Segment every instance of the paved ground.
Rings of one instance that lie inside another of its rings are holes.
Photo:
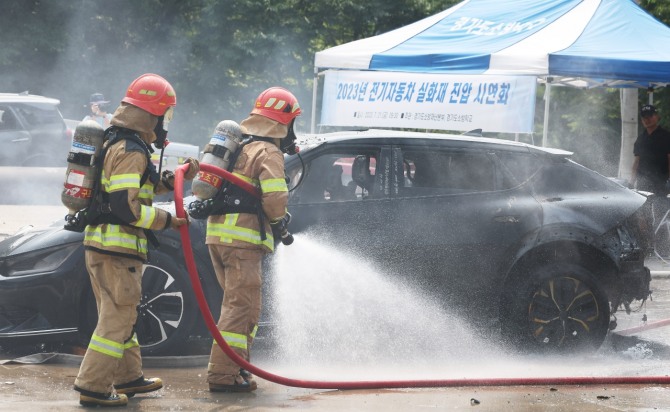
[[[197,356],[186,358],[145,358],[145,372],[147,376],[161,376],[167,387],[155,393],[131,399],[128,410],[143,411],[167,410],[172,411],[273,411],[289,409],[312,411],[419,411],[423,410],[524,411],[550,410],[563,411],[633,411],[670,410],[670,385],[557,385],[552,383],[524,386],[463,387],[361,390],[321,390],[286,387],[259,378],[259,390],[250,394],[212,394],[207,391],[204,376],[206,357]],[[403,359],[396,359],[394,364],[376,368],[314,363],[282,364],[268,357],[259,360],[259,365],[282,376],[319,380],[359,381],[363,380],[456,379],[466,378],[600,376],[668,376],[670,372],[670,331],[665,327],[641,332],[632,337],[611,336],[604,350],[593,356],[581,359],[544,359],[523,358],[498,360],[494,358],[430,360],[419,366],[403,365]],[[49,359],[43,355],[36,359],[21,359],[0,364],[0,410],[15,411],[58,411],[81,410],[76,393],[71,390],[81,357],[71,355],[57,355]],[[14,206],[0,206],[0,234],[13,233],[25,224],[45,225],[64,216],[65,209],[58,206],[36,207]],[[648,324],[670,317],[670,264],[655,259],[648,262],[654,273],[654,301],[647,304]],[[643,325],[640,312],[619,315],[620,330]],[[0,359],[15,359],[9,354],[0,353]]]
[[[353,390],[345,391],[290,388],[259,379],[259,389],[252,394],[211,394],[206,389],[203,376],[204,367],[156,368],[144,367],[148,376],[162,376],[167,387],[157,392],[132,398],[127,409],[137,411],[273,411],[291,409],[310,411],[390,411],[453,410],[498,411],[504,410],[523,411],[551,410],[558,411],[625,411],[670,410],[670,387],[658,385],[547,385],[405,389]],[[82,409],[77,402],[77,394],[70,389],[78,369],[76,364],[54,364],[20,365],[15,364],[1,365],[0,398],[0,410],[15,411],[66,411]]]

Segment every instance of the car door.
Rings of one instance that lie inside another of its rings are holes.
[[[391,211],[390,192],[385,192],[382,170],[379,166],[389,164],[384,158],[388,155],[381,145],[370,144],[357,146],[338,146],[326,145],[306,153],[301,161],[287,164],[287,172],[291,179],[291,190],[289,202],[289,211],[293,216],[289,229],[295,234],[307,234],[319,240],[334,245],[343,250],[360,251],[366,257],[374,257],[379,251],[384,249],[384,238],[388,233],[387,226]]]
[[[505,273],[517,250],[535,234],[541,223],[541,207],[524,186],[516,184],[504,176],[500,163],[493,151],[461,148],[406,144],[402,146],[404,178],[404,185],[396,196],[394,218],[389,220],[387,226],[400,246],[408,273],[421,273],[440,295],[467,306],[475,302],[491,302],[501,284],[501,275]],[[398,251],[388,257],[401,256]]]
[[[9,105],[0,105],[0,166],[7,166],[20,164],[20,160],[27,155],[31,142],[31,138],[30,133],[23,128],[16,114]]]

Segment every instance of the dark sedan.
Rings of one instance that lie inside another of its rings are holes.
[[[403,277],[458,309],[476,323],[499,325],[503,336],[518,347],[564,351],[598,348],[614,323],[611,314],[649,296],[650,274],[643,261],[648,251],[647,234],[649,211],[647,198],[569,160],[570,152],[500,140],[451,135],[380,131],[364,131],[302,137],[301,154],[285,158],[291,191],[289,209],[293,216],[290,228],[293,233],[315,231],[351,251],[377,262],[388,276]],[[94,304],[83,262],[82,235],[54,229],[18,235],[0,242],[0,345],[29,341],[87,339],[95,322]],[[137,331],[144,351],[149,354],[179,354],[185,341],[206,335],[189,285],[178,233],[171,231],[160,232],[161,249],[152,251],[143,279],[144,288]],[[212,308],[218,308],[221,297],[203,241],[204,221],[194,221],[190,228],[198,269]]]

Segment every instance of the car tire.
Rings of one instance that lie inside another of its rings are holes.
[[[580,266],[561,263],[548,263],[531,269],[527,281],[507,293],[509,311],[501,315],[501,320],[503,335],[514,347],[525,351],[559,353],[573,353],[577,351],[593,351],[600,347],[605,338],[609,328],[610,314],[609,300],[591,272]]]
[[[179,355],[188,351],[187,341],[195,324],[199,312],[190,283],[187,270],[173,259],[159,252],[152,251],[149,261],[144,268],[142,282],[142,296],[138,311],[136,330],[143,355],[155,356],[166,355]]]
[[[142,282],[142,293],[135,328],[143,356],[156,356],[179,355],[189,352],[190,348],[187,342],[197,322],[199,311],[190,283],[188,272],[180,263],[162,253],[151,250],[149,262],[144,267]],[[92,291],[89,286],[83,293],[80,305],[88,315],[80,319],[80,336],[86,346],[97,323],[97,313],[95,299]]]

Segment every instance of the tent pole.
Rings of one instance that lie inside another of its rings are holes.
[[[638,88],[625,88],[620,90],[621,120],[621,127],[622,129],[620,155],[619,162],[618,177],[622,179],[629,180],[631,176],[632,167],[634,159],[633,148],[634,150],[634,143],[637,137],[638,121]]]
[[[312,103],[311,118],[311,122],[310,133],[315,134],[316,118],[316,102],[317,98],[318,80],[318,68],[314,67],[314,77]]]
[[[544,117],[543,130],[542,147],[546,147],[547,145],[548,130],[549,120],[549,113],[551,97],[551,83],[553,79],[552,77],[547,77],[545,84],[545,93],[544,98],[545,102]]]

